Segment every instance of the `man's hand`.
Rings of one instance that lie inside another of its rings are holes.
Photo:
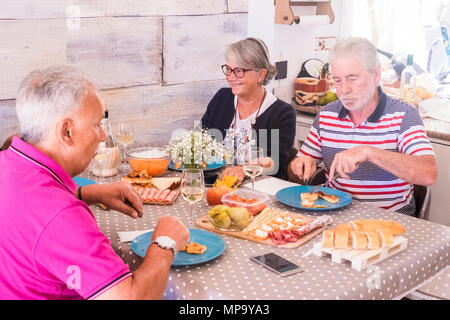
[[[189,240],[189,231],[176,217],[172,216],[164,215],[159,220],[154,230],[152,237],[152,241],[159,236],[168,236],[176,242],[176,250],[181,251],[185,249],[185,247]]]
[[[114,210],[122,212],[133,218],[137,218],[143,214],[143,209],[142,200],[140,196],[132,187],[128,182],[122,181],[123,182],[118,182],[106,184],[94,184],[82,187],[82,199],[89,205],[96,203],[101,203]]]
[[[337,174],[341,177],[345,179],[351,179],[348,175],[349,173],[353,173],[358,167],[361,162],[369,161],[369,149],[365,146],[360,146],[345,150],[336,154],[334,159],[330,168],[329,181],[333,180],[333,177]]]
[[[312,157],[306,156],[300,156],[293,159],[289,165],[289,170],[296,176],[301,180],[305,181],[310,179],[316,171],[316,162]]]

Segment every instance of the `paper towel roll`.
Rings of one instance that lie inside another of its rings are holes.
[[[301,16],[299,17],[300,21],[299,20],[299,25],[319,25],[330,24],[330,17],[327,15],[311,15],[307,16]]]

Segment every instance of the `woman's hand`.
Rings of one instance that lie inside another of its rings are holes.
[[[245,178],[245,174],[243,170],[242,166],[231,166],[226,168],[225,168],[219,176],[219,179],[222,180],[225,175],[238,177],[237,185],[238,184],[240,184],[243,180]]]

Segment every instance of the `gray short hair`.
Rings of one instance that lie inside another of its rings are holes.
[[[271,64],[267,47],[263,41],[259,39],[249,37],[229,45],[227,49],[226,56],[236,62],[240,67],[245,68],[254,69],[258,71],[265,69],[267,70],[267,74],[262,83],[264,85],[268,84],[271,79],[277,74],[276,67]]]
[[[349,37],[340,39],[330,50],[329,53],[329,61],[331,62],[339,56],[356,56],[360,57],[363,67],[369,72],[375,72],[380,65],[380,61],[378,57],[377,50],[373,43],[366,39],[361,37]]]
[[[79,108],[90,91],[99,96],[97,91],[91,83],[79,72],[75,68],[59,65],[33,71],[26,76],[21,83],[18,92],[16,100],[16,110],[20,125],[21,131],[22,139],[32,144],[36,144],[46,138],[55,122],[65,116],[73,115]]]

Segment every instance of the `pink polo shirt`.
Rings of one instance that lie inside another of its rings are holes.
[[[113,250],[108,239],[100,230],[92,213],[87,205],[75,197],[76,185],[68,173],[57,163],[37,149],[15,136],[9,149],[0,153],[0,299],[92,299],[131,275],[129,268]]]

